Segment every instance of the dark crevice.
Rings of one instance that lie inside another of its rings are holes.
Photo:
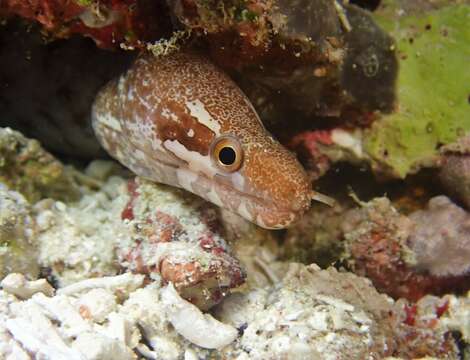
[[[380,4],[380,0],[351,0],[350,3],[353,4],[354,4],[362,8],[372,11],[376,10]]]

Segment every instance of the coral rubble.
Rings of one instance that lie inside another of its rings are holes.
[[[389,353],[392,330],[388,312],[391,308],[386,296],[380,295],[372,288],[368,282],[351,274],[341,274],[332,269],[322,271],[314,266],[306,267],[293,263],[281,283],[268,289],[256,289],[247,294],[235,294],[222,304],[219,314],[221,319],[240,329],[242,334],[239,340],[223,352],[226,357],[239,359],[298,358],[346,359],[380,358]]]
[[[448,336],[449,328],[441,317],[444,311],[439,309],[449,300],[435,298],[435,306],[429,308],[439,313],[433,317],[438,320],[428,324],[426,315],[419,312],[413,324],[407,324],[407,312],[402,302],[395,303],[385,295],[380,295],[367,280],[349,273],[340,273],[333,269],[321,270],[313,265],[308,267],[291,263],[280,283],[270,288],[255,289],[245,294],[234,294],[225,301],[218,310],[217,315],[220,319],[238,328],[241,333],[240,338],[221,352],[228,358],[241,359],[292,358],[321,359],[382,359],[391,355],[408,359],[429,356],[452,359],[457,356],[457,349],[453,339]],[[454,311],[465,311],[465,306],[457,304]],[[418,305],[420,309],[425,307],[424,302]]]
[[[119,270],[119,265],[116,261],[115,247],[120,234],[126,230],[121,227],[120,214],[126,203],[127,197],[125,190],[125,180],[117,177],[112,177],[103,184],[100,192],[89,192],[83,195],[78,202],[67,203],[46,199],[34,205],[37,212],[36,220],[38,231],[37,240],[39,244],[39,260],[42,266],[49,268],[56,281],[62,286],[93,276],[115,275]]]
[[[19,274],[11,274],[3,280],[0,295],[0,353],[6,358],[30,359],[39,357],[47,359],[134,359],[143,358],[173,360],[181,357],[206,359],[218,355],[233,359],[298,358],[317,359],[380,359],[390,355],[407,359],[429,356],[450,359],[456,358],[457,349],[449,331],[460,331],[466,339],[468,332],[465,313],[468,309],[468,299],[427,297],[411,307],[402,302],[393,303],[387,296],[378,294],[368,281],[352,274],[340,273],[333,269],[321,270],[317,267],[290,264],[281,283],[270,287],[253,289],[249,292],[233,294],[218,308],[214,315],[204,314],[195,306],[181,298],[171,284],[165,285],[159,280],[145,286],[143,276],[126,273],[118,276],[87,279],[54,291],[44,280],[29,281]]]

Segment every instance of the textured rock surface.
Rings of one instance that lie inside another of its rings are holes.
[[[407,242],[414,254],[415,260],[418,268],[424,269],[433,275],[443,277],[464,275],[470,273],[470,214],[450,201],[446,196],[439,196],[430,200],[427,209],[414,212],[408,218],[416,224]]]
[[[37,262],[38,255],[37,250],[36,228],[31,206],[22,195],[14,191],[8,190],[4,184],[0,183],[0,277],[3,278],[8,272],[21,272],[34,278],[38,275],[39,269]]]
[[[115,275],[119,270],[119,265],[116,261],[115,249],[119,238],[126,230],[121,226],[120,213],[125,206],[127,200],[125,179],[112,176],[103,186],[99,192],[90,191],[82,196],[79,201],[68,203],[46,199],[36,204],[38,232],[37,240],[39,244],[39,260],[42,265],[51,269],[53,275],[61,286],[93,276]]]
[[[408,217],[398,212],[386,198],[377,198],[363,205],[360,209],[350,210],[343,218],[342,228],[347,250],[345,257],[356,273],[371,279],[377,288],[395,298],[404,297],[415,301],[427,294],[443,294],[454,291],[467,291],[469,286],[467,269],[468,259],[466,247],[468,236],[468,214],[453,204],[445,197],[437,197],[430,201],[428,210],[418,211]]]
[[[470,210],[470,136],[468,135],[459,139],[454,143],[442,148],[441,153],[443,158],[442,161],[442,165],[439,176],[443,184],[449,193],[457,197],[463,204],[466,208]]]
[[[140,179],[129,182],[128,189],[131,198],[121,214],[128,231],[119,244],[118,254],[121,265],[134,272],[146,274],[151,277],[160,275],[165,282],[172,282],[181,295],[203,309],[207,309],[220,302],[230,289],[241,285],[244,281],[245,274],[238,261],[233,257],[221,231],[222,227],[216,208],[209,205],[202,199],[171,187],[156,184]]]
[[[284,270],[284,276],[278,285],[262,289],[258,288],[244,294],[233,294],[218,308],[217,317],[238,328],[241,334],[238,340],[222,351],[227,358],[244,359],[295,359],[299,358],[312,359],[381,359],[391,355],[408,359],[426,356],[455,359],[457,351],[454,341],[446,335],[449,329],[445,322],[440,319],[444,312],[441,308],[448,300],[436,298],[432,306],[425,307],[426,303],[418,304],[419,309],[413,323],[408,323],[408,308],[401,302],[394,303],[391,299],[378,293],[371,285],[369,281],[349,273],[340,273],[333,269],[321,270],[314,265],[306,267],[302,265],[290,263]],[[466,305],[458,303],[454,311],[465,312]],[[431,313],[435,321],[429,321]]]
[[[349,274],[339,274],[334,270],[320,271],[316,266],[306,267],[292,264],[281,284],[276,287],[255,290],[245,295],[232,295],[223,305],[219,313],[221,319],[241,329],[242,334],[238,342],[224,352],[226,357],[239,359],[298,358],[347,359],[381,358],[390,350],[389,337],[391,330],[387,312],[391,309],[387,298],[376,293],[369,283]],[[234,314],[233,308],[238,309]]]
[[[67,171],[63,164],[43,149],[37,140],[27,139],[21,134],[8,128],[0,128],[0,182],[6,184],[10,189],[18,191],[27,199],[33,202],[45,197],[50,197],[60,199],[76,199],[79,194],[78,187],[74,182],[70,172]]]

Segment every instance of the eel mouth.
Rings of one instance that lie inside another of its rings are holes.
[[[191,186],[191,189],[185,189],[221,207],[238,214],[247,220],[267,229],[282,229],[288,226],[300,217],[307,209],[294,209],[290,207],[277,204],[273,199],[257,195],[254,191],[249,192],[238,189],[231,183],[231,180],[217,176],[210,178],[204,174],[200,173],[197,174],[189,169],[185,169],[197,177],[198,186]]]

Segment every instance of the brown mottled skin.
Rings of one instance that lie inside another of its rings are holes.
[[[167,56],[157,57],[147,54],[140,57],[126,73],[103,88],[97,97],[93,109],[93,125],[100,142],[110,154],[139,175],[163,183],[184,188],[218,205],[226,208],[265,228],[284,228],[300,217],[309,207],[314,194],[305,172],[293,154],[287,150],[266,131],[252,105],[233,81],[205,58],[194,53],[178,52]],[[217,161],[211,153],[211,144],[227,134],[240,143],[243,153],[243,161],[240,168],[233,172],[227,172],[217,166]]]

